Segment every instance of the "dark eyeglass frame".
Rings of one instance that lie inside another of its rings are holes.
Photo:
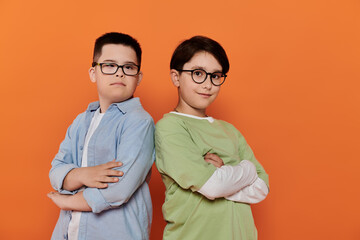
[[[128,76],[134,76],[138,75],[138,74],[140,71],[140,66],[135,64],[129,64],[119,65],[115,63],[109,63],[105,62],[101,63],[93,62],[92,65],[92,67],[94,67],[98,65],[100,66],[100,69],[103,74],[108,75],[113,75],[117,73],[119,69],[120,68],[121,68],[123,73]],[[117,67],[116,71],[113,73],[104,73],[102,68],[103,68],[104,63],[105,64],[109,64],[116,65]],[[138,69],[136,74],[129,74],[125,73],[124,68],[124,66],[130,66],[128,65],[132,66],[136,66]]]
[[[193,81],[198,84],[201,84],[206,81],[208,75],[210,75],[210,79],[211,83],[215,86],[220,86],[224,83],[227,76],[225,73],[221,72],[217,72],[209,73],[202,69],[185,70],[181,69],[176,69],[177,71],[182,72],[191,72],[191,76]],[[203,81],[199,82],[194,80],[194,79],[193,75],[195,71],[201,71],[205,73],[206,75]],[[213,75],[216,73],[220,73],[224,76],[224,80],[219,84],[215,84],[213,81]]]

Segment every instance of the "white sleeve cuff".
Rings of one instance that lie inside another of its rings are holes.
[[[234,166],[225,165],[219,168],[217,168],[213,174],[208,180],[200,189],[201,190],[197,191],[209,199],[214,200],[212,199],[228,196],[233,194],[239,191],[243,188],[253,183],[257,179],[257,175],[256,168],[253,163],[247,160],[242,160],[238,165]]]
[[[252,204],[257,203],[265,199],[269,191],[269,190],[266,184],[261,178],[257,178],[255,182],[252,184],[242,189],[236,193],[232,195],[225,197],[226,199],[231,201],[247,203]]]

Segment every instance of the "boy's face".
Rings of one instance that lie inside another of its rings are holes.
[[[99,101],[109,105],[113,103],[120,102],[124,101],[132,97],[134,93],[142,78],[142,73],[140,72],[134,76],[129,76],[124,74],[122,68],[119,68],[115,74],[109,75],[102,73],[101,69],[99,65],[89,68],[89,73],[91,81],[97,84],[97,88],[99,97]],[[117,65],[132,64],[138,65],[137,57],[135,51],[131,47],[120,44],[105,44],[102,48],[101,56],[98,58],[97,63],[116,63]]]
[[[203,83],[199,84],[194,82],[190,72],[182,72],[181,74],[172,68],[171,73],[171,77],[174,85],[178,87],[179,101],[179,106],[181,104],[182,110],[186,109],[191,111],[184,113],[195,114],[200,115],[205,112],[206,108],[215,100],[220,90],[220,86],[216,86],[212,84],[210,80],[210,76],[207,76],[207,78]],[[222,67],[213,55],[207,52],[197,52],[188,62],[184,64],[183,69],[184,70],[202,69],[209,73],[218,72],[222,72]]]

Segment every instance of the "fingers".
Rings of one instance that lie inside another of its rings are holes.
[[[204,157],[204,159],[210,159],[215,161],[216,159],[215,155],[216,157],[217,155],[211,153],[207,153]]]
[[[215,161],[222,161],[222,159],[217,155],[212,153],[208,153],[203,157],[205,158],[209,158]]]
[[[204,162],[205,161],[209,163],[213,164],[214,161],[213,160],[208,158],[204,158]]]
[[[211,160],[205,160],[206,162],[215,166],[216,162],[215,162]]]
[[[223,161],[218,155],[210,153],[208,153],[204,156],[204,160],[209,163],[214,165],[214,166],[218,168],[222,166],[223,165],[224,165]]]
[[[84,170],[84,176],[82,177],[83,181],[83,185],[87,186],[88,187],[98,188],[100,189],[107,188],[109,183],[115,183],[119,181],[119,177],[123,177],[124,173],[125,172],[113,169],[123,165],[122,163],[115,160],[115,159],[113,160],[103,164],[91,167],[89,167],[83,168],[87,171],[85,172]]]
[[[101,189],[106,188],[108,187],[108,183],[115,183],[119,181],[119,178],[118,177],[102,176],[98,178],[94,184],[94,187]]]
[[[119,180],[119,178],[115,177],[103,176],[99,178],[98,182],[107,183],[111,183],[118,182]]]
[[[108,186],[108,184],[99,182],[98,181],[95,185],[95,188],[102,189],[109,187]]]
[[[47,195],[47,197],[48,197],[53,200],[59,197],[60,196],[62,195],[58,192],[51,191],[53,192],[49,192]]]
[[[107,169],[109,169],[122,166],[123,165],[122,162],[116,162],[115,159],[111,161],[104,164],[101,164]]]
[[[215,161],[222,162],[224,161],[216,154],[211,153],[207,153],[204,157],[205,158],[211,159]]]
[[[51,200],[53,198],[54,192],[49,192],[48,194],[47,192],[47,198],[48,196]]]
[[[105,174],[108,176],[122,176],[125,174],[121,171],[115,170],[111,169],[113,170],[107,170]]]
[[[221,164],[218,162],[211,159],[204,159],[205,161],[213,165],[218,168],[221,167]]]
[[[221,163],[223,161],[220,159],[221,160],[210,157],[204,157],[204,160],[207,161],[217,162]]]

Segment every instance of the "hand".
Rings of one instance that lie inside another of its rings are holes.
[[[61,194],[57,192],[51,192],[46,195],[61,209],[66,210],[71,210],[67,208],[67,201],[69,201],[72,195],[69,195]]]
[[[204,160],[209,163],[210,163],[216,167],[219,168],[224,165],[224,162],[223,161],[218,155],[210,153],[208,153],[204,156]]]
[[[88,204],[83,196],[83,192],[81,191],[73,195],[69,195],[61,194],[57,192],[51,192],[46,195],[60,208],[64,210],[68,210],[81,211],[83,212],[88,211],[92,211],[92,210]]]
[[[113,168],[122,166],[122,162],[115,162],[115,158],[114,160],[103,164],[91,167],[85,167],[76,169],[78,170],[78,172],[79,178],[82,184],[88,187],[99,188],[107,188],[108,186],[107,182],[108,183],[114,183],[119,181],[118,177],[116,176],[123,176],[124,173],[122,171],[114,170]]]

